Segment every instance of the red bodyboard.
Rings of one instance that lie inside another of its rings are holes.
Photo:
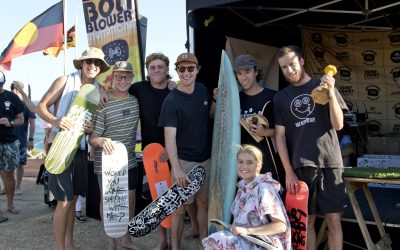
[[[307,184],[301,181],[298,181],[298,194],[291,194],[288,192],[286,193],[285,202],[286,209],[287,213],[291,226],[291,235],[292,245],[294,250],[305,250],[307,243],[307,234],[308,212],[308,202],[309,190]]]
[[[153,201],[157,198],[172,186],[172,184],[169,167],[167,162],[160,162],[160,156],[164,149],[161,144],[155,143],[151,143],[144,148],[143,153],[143,162],[145,170],[148,183]],[[172,215],[170,215],[160,223],[165,228],[170,228],[170,226]]]

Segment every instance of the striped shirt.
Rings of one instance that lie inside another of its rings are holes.
[[[114,141],[121,141],[125,146],[128,153],[128,169],[136,167],[135,149],[136,141],[136,134],[139,117],[139,109],[136,97],[129,95],[129,97],[125,99],[118,99],[110,97],[106,105],[102,110],[98,110],[95,119],[95,126],[93,134],[102,137],[109,138]],[[101,161],[102,155],[102,149],[95,149],[95,165],[94,172],[101,175],[102,169],[102,165]]]

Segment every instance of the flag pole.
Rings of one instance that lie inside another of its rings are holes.
[[[63,45],[64,53],[64,75],[66,75],[67,69],[66,71],[67,59],[67,27],[66,29],[67,23],[67,0],[63,0],[63,27],[64,33],[63,31],[64,41]]]
[[[75,41],[75,58],[78,58],[78,42],[77,44],[78,38],[77,40],[78,36],[78,18],[77,11],[75,11],[75,39],[74,37]]]

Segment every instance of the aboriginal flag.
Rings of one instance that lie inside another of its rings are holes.
[[[67,32],[67,49],[71,47],[75,47],[76,43],[75,29],[75,25],[74,24]],[[64,50],[63,46],[64,42],[63,41],[62,45],[55,47],[50,47],[46,48],[43,52],[43,55],[52,55],[56,57],[59,55],[60,51]]]
[[[38,16],[23,27],[15,36],[0,56],[0,68],[7,69],[9,70],[11,66],[11,60],[22,55],[38,51],[41,51],[49,47],[53,47],[62,46],[63,40],[63,2],[61,1],[54,5]]]

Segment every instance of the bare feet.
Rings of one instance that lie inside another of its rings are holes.
[[[187,231],[183,233],[183,238],[186,239],[193,238],[197,238],[199,237],[199,233],[198,230],[194,230],[192,229],[189,231]]]
[[[122,240],[122,247],[129,249],[135,250],[139,250],[139,248],[131,241],[126,241]]]
[[[16,189],[14,195],[21,195],[22,193],[21,189]]]
[[[163,250],[168,249],[168,245],[167,241],[159,241],[158,245],[153,249],[156,250]]]
[[[107,250],[117,250],[117,244],[116,240],[112,238],[108,238],[107,243]]]
[[[8,212],[10,212],[12,214],[18,214],[22,211],[15,209],[14,207],[12,208],[8,208]]]

